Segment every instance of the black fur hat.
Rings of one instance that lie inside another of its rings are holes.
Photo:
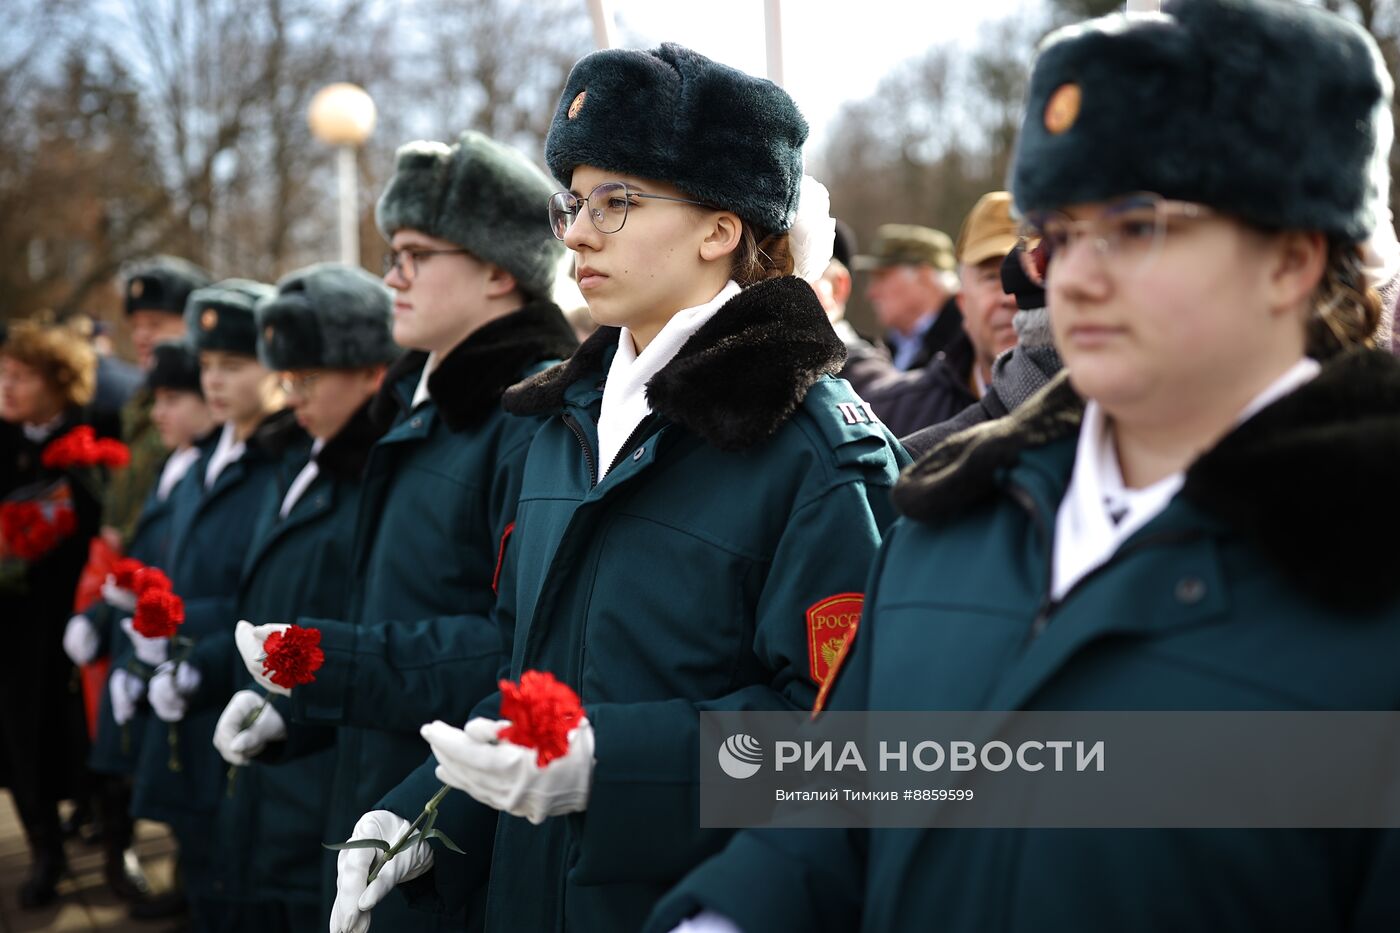
[[[546,160],[553,175],[567,187],[576,166],[585,165],[673,184],[695,199],[731,211],[766,234],[786,231],[794,221],[803,166],[802,149],[809,127],[790,96],[773,82],[748,75],[672,42],[650,51],[615,49],[594,52],[576,63],[563,90],[546,143]]]
[[[1011,180],[1017,206],[1022,214],[1144,191],[1204,204],[1264,228],[1317,230],[1355,242],[1368,237],[1389,197],[1387,160],[1393,133],[1389,104],[1393,85],[1374,41],[1362,28],[1334,14],[1287,0],[1168,0],[1161,14],[1116,14],[1059,30],[1044,41],[1034,66]]]
[[[175,257],[162,255],[153,257],[135,265],[125,272],[123,289],[125,313],[129,315],[137,311],[151,310],[182,316],[189,295],[193,290],[207,286],[212,280],[208,273],[188,261]]]
[[[337,263],[319,263],[291,273],[278,283],[276,295],[260,303],[256,310],[259,357],[265,366],[276,371],[323,368],[346,369],[386,364],[400,353],[391,336],[392,296],[380,280],[360,269]]]
[[[452,145],[431,141],[410,142],[397,151],[395,171],[376,206],[376,223],[387,241],[399,229],[409,228],[456,243],[474,255],[509,271],[523,290],[536,297],[549,295],[564,248],[551,232],[547,217],[547,202],[554,189],[544,173],[519,152],[474,131],[467,131]]]
[[[273,295],[275,291],[270,285],[242,279],[227,279],[190,293],[185,312],[187,334],[194,351],[221,351],[253,357],[257,357],[257,333],[254,313],[257,303]]]
[[[147,388],[153,390],[158,388],[192,392],[202,395],[198,358],[190,344],[182,339],[158,342],[153,351],[153,363],[146,376],[145,384]]]

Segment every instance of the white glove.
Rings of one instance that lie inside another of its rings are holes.
[[[122,726],[131,720],[139,702],[146,692],[146,684],[144,680],[122,667],[116,667],[111,671],[108,682],[108,687],[113,717],[117,725]]]
[[[363,848],[340,850],[337,860],[336,896],[329,923],[329,933],[365,933],[370,927],[370,912],[397,884],[419,877],[433,866],[433,851],[429,844],[420,840],[407,847],[384,865],[374,882],[367,884],[366,880],[374,860],[382,854],[377,849]],[[364,814],[356,824],[351,834],[350,839],[381,839],[392,846],[407,832],[410,822],[387,810],[376,810]]]
[[[181,721],[188,709],[188,697],[197,690],[202,680],[201,672],[188,662],[167,662],[159,666],[148,684],[150,705],[161,720],[170,723]]]
[[[262,751],[269,742],[285,739],[287,731],[284,719],[270,703],[264,707],[265,697],[252,690],[241,690],[233,695],[219,718],[213,736],[213,744],[228,764],[240,766],[247,764]],[[260,707],[262,711],[247,729],[243,728],[244,720]]]
[[[135,611],[137,600],[136,594],[129,590],[117,586],[113,575],[108,574],[101,588],[101,594],[105,602],[122,611],[130,613]]]
[[[151,667],[156,667],[167,661],[169,654],[169,638],[148,638],[135,631],[132,617],[126,617],[121,620],[120,625],[122,629],[127,635],[133,646],[134,652],[138,660]]]
[[[290,689],[276,684],[263,672],[263,659],[266,653],[264,643],[271,634],[284,631],[291,626],[287,624],[273,624],[255,625],[245,620],[240,620],[235,627],[235,644],[249,672],[262,687],[270,692],[285,696],[290,696]]]
[[[510,721],[479,718],[469,721],[463,730],[439,721],[422,726],[420,733],[430,745],[439,763],[435,773],[440,781],[464,791],[483,804],[539,824],[549,817],[586,809],[593,767],[594,734],[586,717],[568,734],[568,753],[540,768],[536,751],[495,737]]]
[[[744,933],[729,917],[709,910],[703,910],[693,917],[684,921],[670,933]]]
[[[72,617],[67,624],[63,638],[63,645],[65,652],[75,665],[81,666],[91,663],[97,655],[100,644],[100,637],[87,615],[80,614]]]

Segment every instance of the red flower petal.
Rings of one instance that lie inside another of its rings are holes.
[[[139,595],[133,619],[133,627],[140,634],[149,638],[168,638],[173,636],[184,619],[184,604],[181,598],[169,590],[155,587],[149,587]]]
[[[124,558],[115,562],[112,569],[115,585],[126,590],[135,591],[134,577],[140,571],[147,567],[142,562],[133,558]]]
[[[321,630],[291,625],[285,631],[271,633],[264,643],[263,671],[276,685],[289,689],[314,681],[314,673],[323,665],[325,658],[323,650],[319,647]]]
[[[499,684],[502,694],[501,717],[511,722],[500,730],[499,738],[537,751],[537,763],[541,768],[568,752],[568,733],[583,718],[584,712],[577,694],[567,685],[557,680],[550,672],[532,671],[523,672],[519,685],[503,679]]]
[[[170,580],[159,568],[148,566],[134,573],[132,578],[133,590],[139,596],[152,589],[169,591],[174,588]]]

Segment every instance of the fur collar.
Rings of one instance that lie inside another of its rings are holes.
[[[254,430],[245,443],[248,452],[255,452],[270,459],[278,459],[295,445],[301,443],[309,443],[308,436],[296,421],[294,413],[290,408],[284,408],[266,417]]]
[[[771,437],[795,412],[813,383],[823,375],[838,372],[846,357],[843,343],[838,339],[812,289],[802,280],[789,276],[758,283],[731,299],[685,343],[675,357],[647,383],[647,398],[652,410],[724,451],[747,449]],[[578,381],[605,376],[605,356],[618,342],[620,329],[605,326],[593,334],[567,362],[531,377],[505,394],[506,410],[519,414],[539,414],[561,410],[566,389]]]
[[[1200,510],[1246,537],[1276,566],[1313,596],[1342,609],[1372,607],[1400,596],[1400,576],[1392,571],[1389,546],[1400,526],[1400,501],[1392,492],[1400,463],[1400,363],[1384,351],[1364,350],[1344,354],[1327,361],[1318,377],[1249,419],[1189,467],[1181,495]],[[907,469],[893,492],[899,511],[922,522],[937,523],[967,512],[992,494],[1025,451],[1078,433],[1084,406],[1063,373],[1012,415],[958,434]]]
[[[497,406],[505,389],[518,381],[529,366],[547,360],[568,358],[578,346],[577,337],[557,306],[547,301],[536,301],[479,328],[445,356],[429,378],[429,390],[442,418],[452,432],[459,432],[482,422]],[[382,390],[372,403],[371,416],[387,427],[399,411],[407,411],[412,401],[398,393],[397,386],[407,375],[421,372],[429,354],[413,350],[399,359],[386,375]]]
[[[345,426],[327,442],[316,457],[318,469],[340,481],[353,482],[361,478],[372,448],[377,440],[385,433],[386,427],[371,418],[369,412],[371,402],[367,401],[352,416]]]

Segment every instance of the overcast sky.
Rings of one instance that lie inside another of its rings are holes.
[[[868,97],[895,65],[935,45],[974,46],[984,25],[1015,15],[1043,18],[1047,4],[1042,0],[784,0],[782,6],[785,84],[812,126],[812,140],[818,142],[842,103]],[[612,0],[625,45],[676,40],[711,57],[754,74],[766,75],[764,0]]]

